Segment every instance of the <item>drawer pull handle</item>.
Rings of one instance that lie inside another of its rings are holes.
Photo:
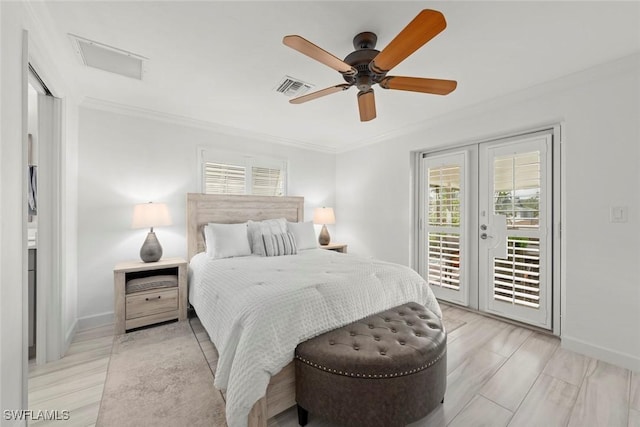
[[[157,297],[152,298],[146,297],[145,300],[148,301],[158,299],[162,298],[161,297],[159,294]]]

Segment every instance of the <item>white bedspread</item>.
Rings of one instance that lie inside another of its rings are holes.
[[[425,281],[414,271],[404,266],[320,249],[302,251],[297,255],[273,257],[246,257],[212,260],[202,253],[195,256],[190,263],[189,299],[220,355],[215,378],[215,386],[226,391],[226,416],[229,427],[246,427],[248,415],[254,403],[264,396],[271,376],[277,373],[293,359],[295,346],[312,337],[370,315],[407,302],[413,301],[423,304],[441,317],[441,311],[434,296]]]

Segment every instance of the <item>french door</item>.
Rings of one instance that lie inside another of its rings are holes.
[[[420,272],[430,285],[436,296],[440,299],[548,329],[552,329],[553,262],[552,217],[553,213],[552,156],[553,132],[542,132],[521,137],[476,144],[441,153],[424,154],[422,163]]]

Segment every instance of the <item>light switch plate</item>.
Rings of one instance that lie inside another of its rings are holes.
[[[613,206],[610,210],[610,223],[626,223],[628,219],[628,206]]]

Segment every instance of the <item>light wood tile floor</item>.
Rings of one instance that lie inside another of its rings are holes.
[[[29,410],[70,410],[70,418],[66,421],[40,421],[30,422],[29,425],[40,427],[50,426],[81,427],[91,426],[96,423],[113,342],[113,324],[77,333],[66,355],[60,360],[42,365],[36,365],[30,362],[28,383],[29,387]]]
[[[442,304],[445,323],[451,331],[448,338],[448,365],[447,390],[444,403],[424,419],[412,424],[411,427],[474,427],[487,426],[640,427],[640,373],[636,373],[562,349],[557,338],[451,306]],[[70,409],[72,419],[55,425],[74,426],[92,426],[96,421],[112,344],[112,326],[77,333],[67,356],[59,361],[40,366],[30,366],[29,385],[30,409]],[[194,318],[190,322],[214,375],[218,354],[198,319]],[[293,408],[269,420],[269,427],[298,427],[296,412]],[[334,427],[310,414],[309,427]],[[39,422],[31,424],[38,427],[50,424]]]

